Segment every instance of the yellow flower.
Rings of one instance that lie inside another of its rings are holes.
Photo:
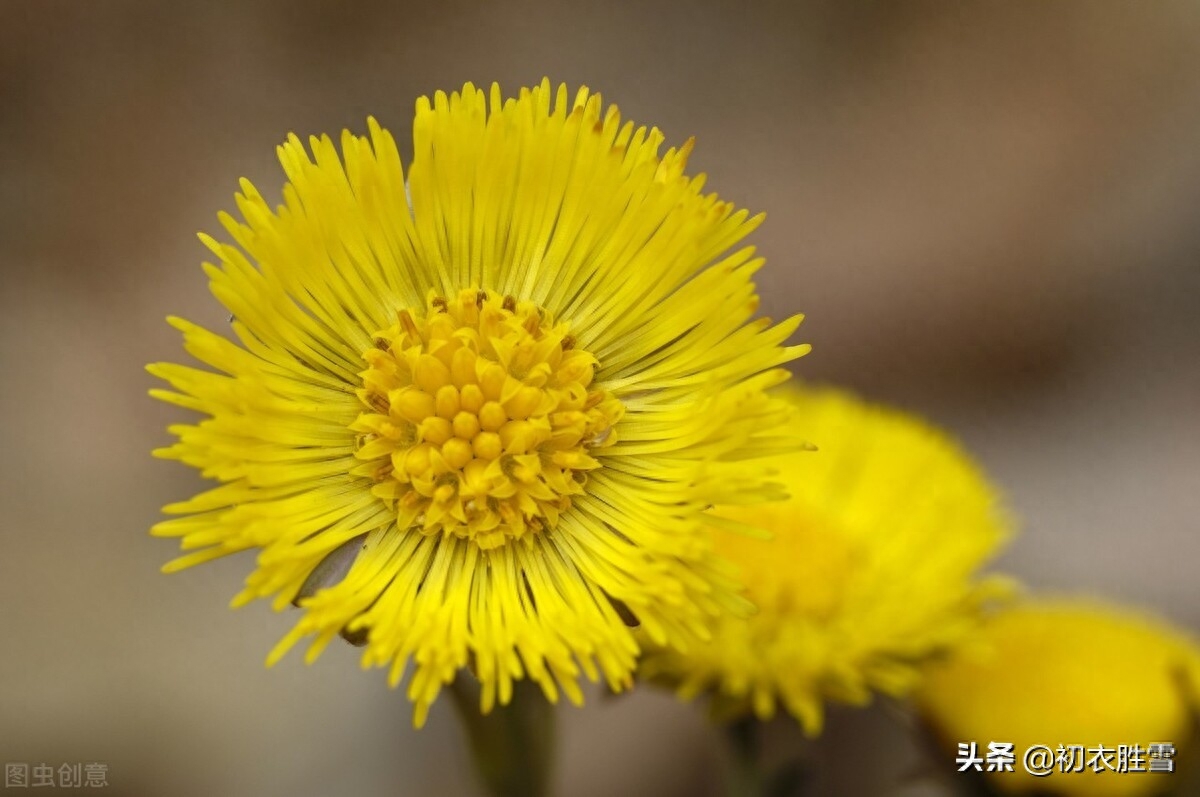
[[[1141,746],[1141,768],[1148,768],[1145,752],[1154,743],[1184,744],[1191,734],[1200,704],[1200,646],[1182,633],[1144,615],[1083,600],[1046,600],[1019,605],[998,613],[985,625],[982,648],[968,650],[930,669],[917,695],[919,706],[943,742],[956,751],[958,743],[976,742],[982,752],[990,742],[1013,743],[1018,758],[1013,772],[995,773],[991,783],[1006,793],[1035,793],[1092,797],[1140,797],[1171,786],[1168,776],[1139,772],[1116,773],[1106,767],[1117,765],[1116,752],[1119,745]],[[1084,747],[1083,772],[1055,772],[1038,778],[1023,771],[1020,756],[1032,745]],[[1109,749],[1107,766],[1102,756],[1098,773],[1087,762],[1101,744]]]
[[[152,394],[210,417],[171,429],[179,442],[155,453],[196,467],[221,486],[164,510],[181,517],[155,525],[154,534],[181,538],[189,553],[165,566],[168,572],[249,548],[261,552],[235,606],[263,596],[304,608],[297,626],[267,658],[271,664],[299,639],[314,635],[309,661],[338,634],[364,645],[363,665],[389,666],[392,686],[416,663],[408,688],[419,726],[442,685],[469,665],[482,683],[482,710],[509,701],[514,679],[533,678],[552,701],[561,691],[578,703],[580,673],[618,689],[629,686],[639,647],[625,621],[635,618],[653,640],[677,645],[704,634],[709,616],[737,605],[736,586],[714,553],[702,513],[713,501],[769,499],[779,492],[753,460],[795,442],[784,404],[763,392],[788,376],[778,366],[803,354],[807,347],[782,345],[801,320],[752,320],[758,306],[752,276],[763,263],[749,247],[729,251],[761,221],[702,191],[704,178],[683,175],[691,142],[659,155],[663,134],[626,123],[596,95],[543,83],[512,100],[474,88],[418,100],[407,178],[392,135],[369,119],[370,138],[342,133],[340,154],[330,138],[290,139],[277,151],[288,180],[276,210],[245,180],[236,199],[243,221],[218,217],[236,245],[201,236],[221,264],[205,264],[212,292],[230,312],[236,343],[175,317],[189,353],[217,372],[170,364],[149,367],[175,389]]]
[[[980,603],[1004,586],[1000,579],[975,579],[974,574],[1008,536],[1008,524],[991,487],[974,464],[946,436],[899,412],[863,403],[836,390],[808,388],[785,390],[808,437],[818,445],[818,452],[797,451],[776,457],[771,463],[782,470],[791,499],[762,507],[718,507],[714,520],[728,528],[718,531],[718,550],[740,568],[748,597],[759,609],[750,619],[727,616],[717,625],[712,641],[683,652],[657,648],[646,657],[644,675],[674,684],[682,698],[713,691],[715,712],[726,717],[752,712],[763,720],[773,716],[778,701],[813,735],[820,731],[825,700],[866,704],[873,689],[897,696],[914,686],[921,662],[960,641],[973,627]],[[748,536],[739,524],[764,528],[774,536],[769,540]]]

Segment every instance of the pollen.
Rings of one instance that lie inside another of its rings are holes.
[[[601,467],[592,452],[616,443],[615,427],[625,408],[609,391],[591,385],[598,361],[569,335],[569,327],[532,302],[469,287],[452,299],[430,292],[424,310],[400,309],[395,325],[374,334],[375,345],[362,354],[369,368],[361,373],[362,386],[357,392],[363,410],[350,428],[356,432],[356,473],[375,480],[372,492],[396,512],[399,528],[472,541],[482,549],[493,549],[555,527],[574,496],[582,494],[588,472]]]

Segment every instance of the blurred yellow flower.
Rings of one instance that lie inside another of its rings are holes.
[[[512,99],[473,87],[417,101],[413,159],[406,178],[395,142],[372,118],[369,138],[342,133],[340,155],[331,138],[290,139],[277,151],[288,180],[275,210],[247,180],[236,200],[244,221],[219,216],[234,245],[201,236],[221,265],[205,264],[213,293],[230,312],[236,343],[176,317],[188,352],[217,372],[170,364],[149,367],[173,387],[152,395],[210,417],[170,429],[180,440],[156,454],[194,466],[222,485],[165,510],[182,517],[157,524],[154,534],[180,538],[188,554],[166,566],[171,571],[246,549],[259,549],[258,563],[234,605],[269,596],[278,610],[295,601],[305,614],[267,660],[273,662],[302,637],[315,636],[309,659],[340,634],[364,646],[363,665],[389,666],[393,686],[415,662],[408,690],[419,726],[441,687],[469,665],[480,679],[482,710],[509,701],[514,679],[533,678],[549,698],[581,700],[580,673],[619,689],[630,684],[639,646],[626,622],[632,616],[658,644],[682,644],[704,634],[709,617],[741,604],[726,566],[713,555],[703,510],[714,502],[779,496],[757,459],[797,443],[784,403],[763,392],[788,377],[779,367],[808,348],[782,345],[800,321],[751,320],[758,306],[752,276],[763,263],[749,246],[729,251],[762,220],[702,192],[704,177],[683,175],[691,142],[660,155],[662,133],[626,123],[596,95],[543,84]]]
[[[818,452],[793,451],[776,457],[769,463],[781,470],[792,497],[788,501],[755,507],[721,506],[714,511],[719,551],[740,568],[747,595],[759,610],[749,619],[726,615],[718,624],[711,641],[682,652],[657,647],[645,658],[643,675],[674,684],[685,699],[711,690],[717,713],[732,717],[751,711],[762,720],[773,716],[778,701],[813,735],[820,731],[826,699],[863,705],[873,689],[899,696],[915,685],[922,662],[962,640],[975,625],[978,607],[990,597],[1007,591],[1007,581],[994,577],[977,579],[976,572],[1009,536],[1009,522],[984,475],[947,436],[900,412],[865,403],[831,389],[785,389],[806,436],[818,445]],[[743,524],[768,529],[774,539],[749,537]]]
[[[1159,743],[1186,744],[1193,731],[1200,702],[1200,649],[1194,640],[1150,617],[1084,600],[1045,600],[1019,605],[997,613],[985,626],[982,645],[928,669],[916,700],[938,737],[953,751],[959,743],[976,742],[983,751],[989,742],[1012,743],[1018,757],[1014,772],[996,772],[991,785],[1007,793],[1029,793],[1097,797],[1141,797],[1171,787],[1170,775],[1146,772],[1116,772],[1118,747],[1141,748],[1140,769],[1148,769],[1148,745]],[[1056,770],[1039,778],[1024,771],[1019,756],[1032,745],[1084,747],[1083,753],[1069,753],[1067,772]],[[1102,745],[1111,751],[1090,767],[1088,761]]]

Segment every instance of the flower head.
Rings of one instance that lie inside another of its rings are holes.
[[[682,652],[658,647],[646,656],[644,675],[674,684],[683,698],[711,690],[718,714],[737,715],[751,711],[761,719],[771,718],[780,702],[812,735],[820,731],[825,700],[863,704],[874,689],[898,696],[913,687],[922,661],[960,641],[973,626],[979,604],[1003,585],[999,579],[976,579],[975,572],[1008,536],[1008,526],[991,487],[974,464],[946,436],[898,412],[863,403],[836,390],[807,388],[785,390],[817,452],[795,451],[777,456],[771,463],[781,470],[791,495],[788,501],[759,507],[723,506],[714,509],[718,551],[739,567],[747,596],[759,609],[752,617],[725,616],[718,624],[711,641]],[[763,527],[772,538],[748,535],[746,527]]]
[[[279,610],[295,601],[304,616],[268,658],[272,663],[300,638],[314,636],[310,659],[338,634],[364,646],[363,665],[388,666],[393,686],[415,662],[408,688],[419,725],[441,686],[469,665],[482,683],[482,708],[509,701],[514,679],[533,678],[552,700],[562,691],[578,702],[580,673],[618,689],[629,685],[638,649],[629,620],[661,644],[681,644],[705,634],[708,617],[737,604],[736,588],[712,548],[702,513],[713,502],[768,499],[779,494],[763,470],[743,462],[795,443],[784,405],[763,392],[787,376],[779,367],[807,349],[782,345],[800,321],[757,320],[753,275],[762,262],[749,247],[730,250],[761,221],[702,191],[704,178],[683,175],[691,142],[661,154],[662,134],[621,121],[617,110],[583,88],[574,97],[546,82],[512,100],[474,88],[417,101],[413,158],[405,175],[394,139],[372,119],[369,137],[312,138],[307,149],[294,135],[277,151],[288,180],[276,209],[246,180],[236,201],[243,220],[220,214],[232,244],[201,236],[220,262],[205,265],[213,293],[231,313],[235,342],[174,317],[189,352],[215,371],[164,363],[149,368],[173,387],[152,394],[209,417],[172,428],[179,442],[155,453],[196,467],[220,486],[165,510],[178,516],[153,528],[193,551],[165,567],[171,571],[245,549],[259,550],[257,565],[234,604],[270,596]]]
[[[1102,797],[1139,797],[1159,792],[1171,783],[1150,770],[1149,745],[1167,743],[1181,747],[1192,734],[1200,709],[1200,647],[1193,639],[1151,617],[1085,600],[1042,600],[1017,605],[995,614],[984,627],[981,646],[963,650],[947,661],[931,666],[916,696],[922,712],[940,738],[953,749],[959,741],[984,739],[1013,744],[1017,752],[1039,745],[1068,747],[1066,771],[1056,768],[1049,777],[1034,777],[1019,766],[992,779],[994,786],[1006,792]],[[1118,747],[1141,750],[1135,769],[1118,774]],[[1088,762],[1100,745],[1109,748],[1099,759],[1099,772]],[[1076,753],[1069,750],[1072,744],[1084,748]]]

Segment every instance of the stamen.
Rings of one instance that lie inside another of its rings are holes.
[[[486,550],[551,531],[593,469],[601,466],[596,450],[611,445],[624,407],[607,390],[592,384],[595,359],[544,309],[509,295],[502,297],[471,288],[454,297],[432,296],[426,312],[407,308],[397,313],[397,324],[374,337],[376,352],[365,358],[371,367],[361,375],[367,388],[359,392],[367,409],[351,427],[358,433],[355,455],[378,466],[370,473],[380,485],[376,494],[396,509],[399,522],[424,534],[467,538]],[[560,343],[551,361],[539,360],[550,355],[538,342],[549,335]],[[534,385],[524,381],[532,372],[541,374]]]
[[[400,325],[412,340],[422,340],[419,329],[408,310],[401,310],[398,315]]]

